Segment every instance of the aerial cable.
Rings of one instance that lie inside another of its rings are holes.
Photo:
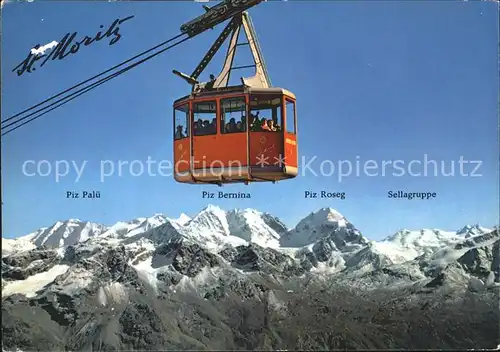
[[[3,129],[9,127],[22,121],[35,114],[52,106],[54,107],[42,113],[7,131],[2,133],[2,136],[7,134],[24,125],[42,116],[58,107],[63,105],[77,97],[108,81],[126,72],[144,62],[186,41],[192,37],[186,37],[180,41],[173,44],[139,61],[105,77],[101,79],[66,96],[28,115],[6,125],[1,128]],[[70,90],[74,88],[70,88]]]
[[[7,119],[2,121],[2,123],[12,120],[12,119],[41,105],[60,96],[65,93],[88,82],[105,74],[125,64],[158,48],[170,42],[175,40],[184,35],[183,33],[172,38],[157,45],[156,46],[136,55],[133,57],[121,63],[116,65],[105,71],[100,73],[65,90],[23,111],[22,111],[15,115]]]
[[[179,38],[186,34],[182,33],[147,50],[115,66],[73,86],[29,108],[3,121],[2,124],[11,120],[26,112],[34,109],[45,103],[50,101],[58,97],[107,73],[119,67],[124,65],[137,58],[146,54]],[[5,126],[2,126],[2,129],[17,123],[35,114],[52,106],[65,99],[82,91],[86,92],[99,85],[117,76],[142,63],[193,37],[187,37],[173,44],[145,58],[144,58],[128,67],[122,69],[98,81],[91,84],[92,88],[86,89],[90,87],[85,87],[70,95],[58,100],[50,105],[36,111],[24,117]],[[56,106],[60,106],[73,99],[71,99]],[[14,130],[7,131],[9,132],[2,133],[2,135],[6,134]],[[44,113],[36,116],[41,117]],[[84,93],[82,93],[75,96],[76,97]],[[52,108],[46,112],[53,110]],[[33,119],[30,119],[31,122]]]
[[[9,130],[0,134],[3,136],[27,124],[32,121],[33,121],[58,107],[63,105],[81,95],[91,90],[99,85],[104,83],[113,78],[119,75],[124,72],[117,72],[108,77],[107,78],[97,82],[88,87],[83,89],[83,91],[78,91],[72,94],[78,93],[69,99],[65,101],[60,103],[48,110],[36,116]],[[50,106],[55,104],[62,100],[69,98],[67,97],[59,100],[50,105]],[[7,127],[13,124],[19,123],[22,119],[20,121],[15,121],[7,126]],[[23,119],[29,117],[29,115]]]

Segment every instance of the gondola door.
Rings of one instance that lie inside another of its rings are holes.
[[[174,107],[174,142],[173,146],[174,162],[174,176],[177,181],[184,182],[190,179],[190,168],[191,138],[190,113],[189,102],[186,102],[179,104]]]
[[[230,95],[220,98],[219,102],[220,112],[220,122],[219,137],[221,141],[221,147],[218,154],[224,167],[223,178],[234,180],[246,180],[248,177],[248,160],[247,147],[248,143],[247,136],[248,138],[247,130],[248,126],[247,119],[247,109],[248,101],[245,95],[240,94],[238,95]]]
[[[217,150],[218,146],[217,139],[217,102],[214,98],[207,100],[198,100],[192,101],[192,119],[193,135],[192,133],[191,167],[194,178],[203,180],[212,178],[211,169],[217,162]]]
[[[250,116],[251,120],[250,143],[250,158],[252,171],[252,175],[259,178],[273,180],[277,179],[280,171],[284,168],[284,155],[282,105],[282,95],[276,95],[254,95],[250,97]]]
[[[283,100],[284,112],[284,152],[285,172],[289,175],[296,175],[298,171],[298,152],[297,129],[297,121],[295,101],[294,99],[285,96]]]

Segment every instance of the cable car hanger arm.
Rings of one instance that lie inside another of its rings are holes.
[[[190,76],[176,70],[173,70],[173,73],[179,76],[187,81],[190,85],[195,85],[200,83],[197,79],[207,66],[223,44],[231,32],[234,31],[238,24],[236,22],[236,18],[233,18],[218,37],[204,57]]]
[[[253,77],[247,78],[241,78],[243,85],[258,88],[267,88],[272,86],[270,78],[265,64],[264,59],[251,18],[245,10],[234,16],[215,41],[191,75],[185,74],[173,69],[173,73],[184,79],[193,86],[192,92],[200,92],[211,89],[223,88],[228,86],[230,75],[232,70],[253,67],[256,69],[256,73]],[[199,83],[198,78],[210,62],[226,40],[231,32],[232,34],[222,70],[219,75],[210,82]],[[236,50],[239,45],[249,45],[251,53],[255,64],[237,67],[232,66]],[[243,26],[247,39],[247,43],[238,43],[239,32]]]

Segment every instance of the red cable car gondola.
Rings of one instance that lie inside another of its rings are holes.
[[[250,17],[246,12],[242,12],[233,17],[191,76],[173,71],[193,86],[191,94],[174,101],[174,179],[182,183],[201,184],[211,183],[221,185],[226,183],[273,182],[286,179],[294,178],[298,172],[296,105],[295,95],[286,89],[271,87],[270,80]],[[218,77],[211,76],[211,82],[199,83],[197,79],[229,35],[232,34],[223,68]],[[233,59],[238,45],[249,45],[254,59],[254,65],[238,67],[232,67]],[[241,78],[241,86],[228,86],[231,71],[240,68],[255,67],[256,75],[250,78]],[[249,42],[238,44],[238,37],[242,26]]]

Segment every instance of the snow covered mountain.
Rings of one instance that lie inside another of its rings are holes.
[[[281,244],[285,247],[302,247],[323,240],[331,240],[335,247],[339,249],[347,249],[346,247],[353,249],[358,249],[368,243],[368,242],[352,224],[348,221],[339,213],[333,209],[329,208],[323,208],[318,211],[311,213],[299,222],[295,228],[281,238]]]
[[[210,316],[221,324],[233,313],[225,310],[248,301],[258,305],[265,301],[281,314],[292,314],[290,296],[297,292],[296,299],[307,299],[299,293],[320,286],[321,290],[354,289],[349,295],[368,292],[405,292],[397,306],[406,311],[412,295],[411,304],[430,304],[442,294],[460,297],[467,292],[480,292],[482,297],[488,297],[500,287],[500,237],[497,229],[490,230],[477,225],[452,232],[433,229],[403,230],[381,241],[370,241],[346,218],[333,208],[323,208],[306,216],[292,229],[288,229],[277,217],[251,209],[236,209],[227,211],[210,204],[191,218],[184,214],[174,219],[161,214],[118,223],[110,226],[76,220],[61,221],[16,240],[2,240],[2,300],[7,305],[9,346],[30,350],[35,342],[49,349],[160,349],[166,346],[189,348],[205,347],[218,348],[235,348],[232,343],[210,344],[206,337],[196,335],[195,317],[191,315],[195,306],[200,310],[208,299],[213,306]],[[155,306],[181,319],[188,319],[189,329],[171,325],[171,318],[156,316]],[[53,325],[50,329],[69,337],[48,339],[41,332],[47,324],[43,314],[48,314]],[[168,306],[168,302],[178,299],[195,302],[181,309]],[[165,329],[179,333],[176,339],[165,341]],[[37,320],[26,314],[26,309],[37,309]],[[137,338],[139,331],[151,331],[148,339]],[[35,326],[34,331],[18,332],[26,324]],[[98,340],[89,339],[86,329],[92,329]],[[101,319],[114,322],[105,329]],[[226,318],[214,318],[222,311]],[[213,331],[215,337],[226,333]]]
[[[469,237],[487,233],[491,231],[493,229],[489,229],[485,228],[478,224],[474,224],[476,225],[467,225],[465,226],[461,229],[457,231],[457,235],[461,235],[465,237]]]
[[[129,249],[146,246],[152,251],[156,244],[179,239],[188,240],[212,251],[217,251],[227,247],[247,246],[253,244],[266,248],[274,249],[303,262],[312,261],[311,266],[316,272],[322,268],[331,273],[345,270],[346,266],[359,268],[362,262],[369,261],[371,269],[400,264],[423,257],[427,258],[466,239],[472,239],[494,231],[477,225],[468,225],[457,231],[446,231],[435,229],[425,229],[414,231],[404,229],[378,242],[368,240],[350,221],[337,211],[331,208],[322,208],[306,216],[292,229],[288,229],[277,217],[251,209],[237,209],[226,211],[217,206],[208,205],[192,218],[183,213],[179,218],[170,218],[159,213],[147,218],[139,218],[109,226],[75,219],[57,222],[51,226],[16,239],[2,239],[2,256],[40,248],[62,250],[67,247],[80,244],[89,246],[102,244],[115,245],[123,244]]]
[[[36,237],[38,233],[44,231],[45,229],[44,227],[36,232],[31,234],[13,239],[2,238],[2,256],[5,256],[14,253],[18,252],[27,251],[34,249],[37,247],[32,240]]]
[[[33,237],[33,243],[38,247],[42,246],[51,247],[62,247],[83,242],[92,237],[102,234],[106,228],[102,225],[89,222],[83,222],[77,219],[71,219],[63,222],[59,221],[43,231],[39,231],[37,235]]]
[[[444,231],[436,229],[424,229],[416,231],[412,231],[404,229],[399,231],[393,235],[375,244],[376,248],[390,257],[396,262],[404,262],[415,258],[425,254],[431,254],[440,248],[454,244],[466,237],[457,232],[449,231]]]

